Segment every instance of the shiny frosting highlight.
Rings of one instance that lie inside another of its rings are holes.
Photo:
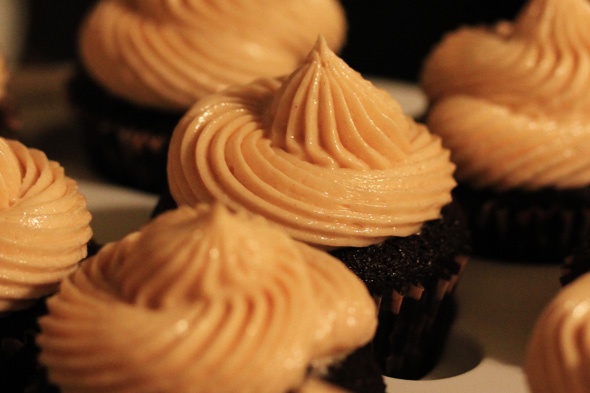
[[[78,267],[78,262],[87,255],[87,243],[93,234],[89,225],[91,216],[86,207],[86,200],[78,190],[75,181],[65,176],[64,170],[57,162],[48,160],[45,154],[38,150],[28,148],[16,141],[0,138],[0,313],[25,308],[38,299],[57,290],[60,281]]]
[[[377,243],[391,236],[406,236],[418,232],[425,221],[439,218],[441,207],[451,200],[450,191],[455,185],[452,175],[454,169],[447,150],[442,148],[440,139],[428,132],[427,128],[404,114],[399,104],[352,69],[329,49],[325,41],[320,38],[304,63],[286,78],[260,80],[245,86],[235,87],[203,99],[189,110],[174,131],[169,152],[168,173],[171,193],[178,204],[219,201],[233,208],[244,207],[279,224],[297,239],[320,247],[363,246]]]
[[[531,393],[586,393],[590,384],[590,375],[588,371],[590,360],[590,274],[586,274],[564,287],[542,312],[534,327],[532,335],[528,345],[524,370]]]
[[[426,60],[422,75],[422,86],[432,101],[428,123],[432,131],[442,136],[446,146],[452,150],[452,159],[457,165],[457,178],[479,187],[491,187],[502,190],[516,188],[532,190],[545,187],[576,188],[590,184],[590,112],[590,95],[586,94],[590,86],[590,2],[583,0],[531,0],[513,22],[503,21],[491,27],[465,27],[447,35]]]
[[[230,85],[246,83],[259,77],[274,77],[289,72],[303,60],[318,34],[324,34],[333,49],[338,51],[343,45],[346,33],[346,21],[343,9],[337,0],[131,0],[101,0],[88,16],[81,30],[79,44],[82,63],[91,76],[113,94],[140,105],[171,110],[184,110],[201,97]]]
[[[59,293],[48,301],[49,314],[40,321],[42,333],[37,341],[42,349],[40,361],[48,367],[50,379],[65,392],[148,392],[282,393],[300,387],[308,374],[308,367],[333,361],[369,341],[376,329],[376,306],[363,283],[339,261],[325,253],[293,240],[276,226],[263,218],[242,212],[234,214],[218,204],[199,206],[195,209],[185,206],[161,215],[138,232],[132,233],[119,242],[108,244],[63,283]]]

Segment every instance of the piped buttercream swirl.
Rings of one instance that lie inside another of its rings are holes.
[[[307,243],[322,247],[361,246],[377,243],[391,236],[406,236],[418,232],[424,221],[440,218],[440,208],[451,200],[450,192],[455,184],[452,175],[454,167],[439,138],[428,132],[427,128],[405,115],[397,102],[353,70],[330,50],[321,37],[304,63],[286,78],[260,80],[245,86],[235,87],[203,99],[189,110],[174,131],[169,152],[168,175],[171,193],[178,204],[219,201],[233,208],[244,207],[281,225],[294,237]]]
[[[274,77],[289,72],[303,60],[318,34],[324,34],[334,50],[341,49],[346,33],[346,21],[343,9],[338,0],[267,0],[263,1],[225,0],[101,0],[94,8],[81,28],[79,45],[82,63],[91,76],[113,94],[136,104],[171,110],[184,110],[201,97],[229,85],[247,83],[259,77]]]
[[[240,212],[235,214],[218,205],[200,205],[195,209],[185,206],[161,215],[138,232],[129,235],[117,243],[108,244],[63,283],[59,293],[48,301],[49,314],[40,321],[42,332],[38,340],[41,349],[41,362],[47,366],[50,379],[66,392],[149,392],[282,393],[300,387],[306,378],[310,364],[337,358],[370,341],[376,327],[376,307],[364,284],[339,261],[325,253],[293,240],[277,227],[263,218]]]
[[[502,21],[491,27],[465,27],[447,35],[426,60],[422,75],[422,86],[432,101],[428,122],[430,129],[443,137],[445,145],[452,150],[452,159],[457,165],[457,178],[479,187],[491,187],[501,189],[519,188],[533,190],[545,187],[576,188],[590,184],[590,156],[586,153],[590,147],[590,95],[586,94],[590,86],[590,3],[584,0],[531,0],[513,22]]]
[[[65,176],[64,170],[57,162],[48,160],[44,153],[35,149],[30,149],[18,142],[0,137],[0,312],[22,309],[43,296],[56,291],[60,281],[78,267],[78,262],[87,255],[87,243],[93,234],[89,225],[91,216],[86,207],[86,199],[80,193],[74,180]]]
[[[524,369],[527,380],[532,393],[586,393],[590,384],[590,376],[587,371],[590,364],[590,291],[590,274],[586,274],[563,288],[545,308],[536,322],[527,349]]]

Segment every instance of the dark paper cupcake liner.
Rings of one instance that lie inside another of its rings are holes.
[[[463,185],[455,190],[455,199],[462,205],[467,216],[472,236],[473,254],[484,258],[523,262],[544,263],[559,263],[577,247],[587,241],[590,235],[590,188],[560,191],[547,189],[533,192],[515,191],[497,193],[490,190],[476,190]]]
[[[124,101],[106,92],[79,68],[68,84],[68,97],[84,136],[87,150],[96,171],[117,183],[146,191],[158,193],[167,186],[166,175],[167,152],[172,133],[183,113],[173,113],[150,108],[139,107]]]

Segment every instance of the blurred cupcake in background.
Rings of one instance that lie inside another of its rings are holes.
[[[475,254],[484,257],[507,260],[560,263],[583,239],[590,238],[590,151],[590,95],[586,94],[590,86],[590,3],[584,0],[530,0],[513,21],[501,21],[492,26],[464,27],[448,34],[433,50],[425,61],[420,83],[429,97],[428,124],[431,131],[441,136],[444,144],[452,153],[451,159],[457,166],[456,177],[459,184],[453,195],[464,207],[470,223]]]

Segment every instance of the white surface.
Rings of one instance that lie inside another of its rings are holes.
[[[439,365],[424,381],[408,381],[386,378],[389,393],[528,393],[525,379],[521,370],[527,341],[533,324],[540,311],[558,289],[559,270],[557,266],[538,266],[511,264],[478,260],[471,260],[457,289],[458,316],[450,335],[446,351]],[[63,94],[63,82],[69,71],[68,67],[59,66],[50,69],[23,70],[15,76],[15,92],[20,102],[25,124],[23,139],[28,144],[42,148],[50,158],[60,161],[69,175],[79,180],[80,188],[86,195],[93,217],[93,225],[97,241],[104,242],[114,240],[137,228],[147,221],[156,201],[156,196],[109,184],[90,171],[85,163],[84,152],[80,149],[79,133],[71,119]],[[420,115],[426,103],[423,95],[415,86],[394,81],[375,80],[376,85],[384,88],[396,97],[410,115]]]

